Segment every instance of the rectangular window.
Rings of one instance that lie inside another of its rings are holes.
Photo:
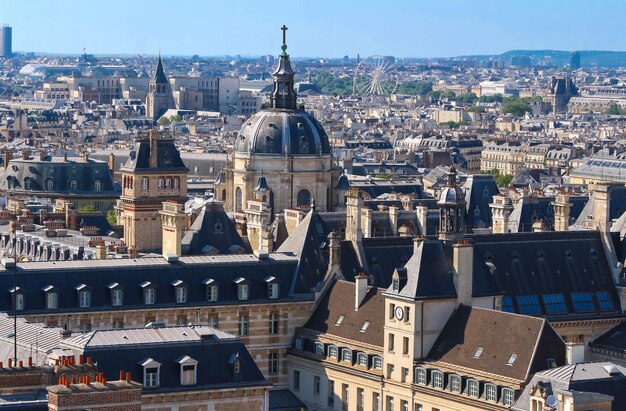
[[[209,285],[211,286],[207,286],[207,301],[210,302],[214,302],[218,300],[218,287],[215,285]]]
[[[271,313],[269,319],[269,334],[271,335],[275,335],[279,333],[279,315],[276,313]]]
[[[461,378],[458,376],[450,376],[450,383],[449,381],[450,387],[450,391],[458,393],[462,392],[461,391]]]
[[[293,388],[296,392],[297,391],[300,389],[300,371],[296,370],[294,370],[293,373]]]
[[[115,289],[111,290],[111,300],[112,306],[121,306],[123,303],[123,290],[119,289]]]
[[[176,302],[177,303],[186,303],[187,301],[187,288],[183,286],[179,286],[175,288]]]
[[[395,368],[393,364],[387,364],[387,378],[391,378],[393,374]]]
[[[542,313],[538,298],[536,295],[528,295],[526,296],[517,296],[516,299],[519,309],[520,314],[534,315],[539,315]]]
[[[580,313],[589,312],[593,312],[595,307],[593,301],[591,293],[585,292],[581,293],[572,293],[571,297],[575,312]]]
[[[14,295],[15,300],[14,301],[14,306],[15,310],[19,311],[24,309],[24,295],[20,292],[15,292]]]
[[[321,387],[321,377],[319,376],[314,376],[313,379],[313,391],[314,395],[320,395]]]
[[[387,396],[386,399],[386,411],[394,411],[394,398],[390,396]]]
[[[83,291],[79,291],[79,306],[82,308],[90,307],[91,303],[91,295],[90,291],[84,290]]]
[[[58,307],[58,293],[56,292],[48,292],[46,295],[46,308],[49,309],[57,309]]]
[[[443,373],[439,372],[433,372],[432,375],[433,379],[432,383],[434,388],[438,388],[442,389],[444,386],[444,380]]]
[[[143,293],[144,300],[144,304],[148,305],[152,305],[155,304],[155,288],[144,288]]]
[[[409,373],[409,369],[404,367],[402,367],[401,370],[401,382],[405,383],[406,381],[407,383]]]
[[[328,394],[327,403],[328,407],[333,408],[334,408],[334,382],[333,380],[328,380]]]
[[[246,284],[242,284],[238,285],[238,299],[241,300],[247,300],[248,298],[248,285]]]
[[[269,354],[268,361],[268,372],[270,375],[274,375],[278,374],[278,353],[274,352],[273,352]]]
[[[279,295],[279,284],[277,283],[270,283],[268,286],[268,298],[271,299],[278,299]]]
[[[123,321],[119,320],[115,321],[113,321],[112,326],[113,329],[116,330],[120,330],[124,329],[124,325]]]
[[[409,322],[410,318],[410,307],[406,306],[405,307],[405,311],[404,322]]]
[[[208,326],[214,328],[218,328],[219,326],[219,319],[217,315],[213,315],[215,316],[209,316],[208,321]]]
[[[390,333],[388,337],[388,350],[389,352],[393,352],[395,347],[394,348],[395,342],[395,335]]]
[[[563,294],[554,294],[552,295],[543,295],[542,298],[544,303],[545,309],[547,314],[556,314],[567,313],[567,308]]]
[[[474,397],[478,397],[479,395],[479,385],[478,381],[473,380],[469,380],[468,383],[468,395]]]
[[[363,388],[357,388],[357,411],[364,411],[365,401],[365,393]]]
[[[239,335],[241,336],[245,336],[249,335],[249,317],[246,315],[240,315],[239,320]]]
[[[372,396],[372,410],[375,411],[380,411],[380,394],[376,392],[374,392]]]
[[[144,386],[147,387],[158,387],[159,385],[159,367],[148,367],[144,369]]]
[[[181,385],[192,385],[196,384],[196,364],[190,364],[192,365],[186,364],[188,365],[182,365],[181,376]]]
[[[347,411],[349,406],[348,402],[349,396],[349,386],[346,384],[342,384],[342,389],[341,393],[342,397],[341,399],[342,405],[341,407],[342,411]]]
[[[408,355],[409,353],[409,338],[407,337],[403,337],[403,355]]]
[[[401,411],[409,411],[408,406],[408,401],[404,400],[401,400]]]
[[[491,384],[487,384],[485,387],[485,396],[488,401],[493,401],[494,403],[497,399],[497,391],[496,386]]]

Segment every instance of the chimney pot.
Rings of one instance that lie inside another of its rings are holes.
[[[130,383],[131,379],[131,372],[126,372],[126,382]]]

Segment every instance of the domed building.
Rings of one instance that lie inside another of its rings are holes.
[[[227,210],[242,213],[247,209],[249,200],[256,200],[254,189],[260,176],[264,177],[269,189],[265,200],[271,210],[272,214],[281,213],[286,209],[308,209],[314,197],[318,209],[327,211],[334,210],[340,198],[333,191],[341,171],[334,166],[328,137],[322,126],[313,116],[297,105],[297,94],[294,88],[294,75],[289,56],[286,52],[285,35],[286,27],[283,26],[283,44],[277,67],[273,74],[273,89],[270,96],[270,106],[249,118],[242,127],[234,145],[234,152],[226,170],[226,178],[223,183],[215,185],[216,198],[223,201]]]

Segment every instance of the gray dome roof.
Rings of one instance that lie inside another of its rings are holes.
[[[235,151],[239,154],[254,154],[282,156],[287,155],[322,155],[331,153],[328,137],[320,123],[310,114],[301,110],[277,109],[266,109],[255,114],[242,126],[235,144]]]
[[[457,186],[448,186],[443,188],[440,194],[438,205],[453,205],[458,206],[465,205],[465,194],[461,188]]]

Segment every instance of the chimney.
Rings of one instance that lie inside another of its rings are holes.
[[[398,214],[399,210],[398,207],[394,206],[389,206],[389,217],[391,225],[391,227],[394,236],[398,236]]]
[[[355,311],[357,311],[362,303],[366,295],[368,290],[367,285],[368,287],[368,282],[367,278],[362,271],[355,279]]]
[[[115,168],[115,155],[112,153],[110,153],[108,157],[108,168],[110,172],[112,178],[114,178]]]
[[[536,232],[535,233],[539,232],[543,232],[543,224],[542,220],[538,219],[539,220],[534,221],[532,225],[532,232]]]
[[[453,246],[453,281],[457,294],[458,303],[468,306],[472,306],[473,270],[473,256],[474,246],[467,241],[469,240],[462,240]]]
[[[492,232],[500,234],[509,232],[509,219],[510,215],[513,210],[511,199],[509,196],[504,196],[499,194],[493,196],[493,202],[489,206],[492,211]]]
[[[623,184],[609,183],[601,183],[589,187],[592,191],[593,207],[593,211],[592,209],[594,227],[588,227],[593,229],[598,228],[603,232],[608,232],[611,224],[609,212],[610,196],[610,192],[613,186],[623,186]]]
[[[95,256],[97,260],[105,260],[107,257],[107,249],[105,245],[100,244],[96,246],[96,251]]]
[[[184,212],[184,204],[173,201],[166,201],[162,203],[163,207],[159,214],[161,215],[162,231],[162,252],[163,256],[182,256],[182,241],[184,230],[187,226],[187,216]]]
[[[4,169],[6,170],[12,157],[12,153],[10,150],[6,149],[5,150],[3,153],[3,155]]]
[[[568,231],[569,229],[570,209],[572,204],[569,201],[569,196],[564,193],[560,193],[555,196],[555,201],[552,203],[554,211],[554,231]]]
[[[419,230],[421,235],[425,236],[426,234],[427,236],[427,223],[428,207],[422,203],[421,203],[416,207],[417,221]]]
[[[566,361],[567,365],[572,365],[586,361],[585,360],[584,355],[585,347],[585,343],[578,341],[573,342],[566,342]]]
[[[152,129],[149,133],[150,158],[150,168],[158,168],[158,132],[156,129]]]
[[[129,258],[137,258],[139,254],[137,249],[133,247],[129,247],[128,250]]]
[[[269,254],[273,252],[273,235],[271,231],[270,227],[261,227],[260,239],[259,248],[259,253]]]
[[[354,243],[361,242],[363,236],[361,224],[361,220],[363,201],[360,191],[355,188],[350,188],[348,191],[346,201],[346,240],[351,241]]]

